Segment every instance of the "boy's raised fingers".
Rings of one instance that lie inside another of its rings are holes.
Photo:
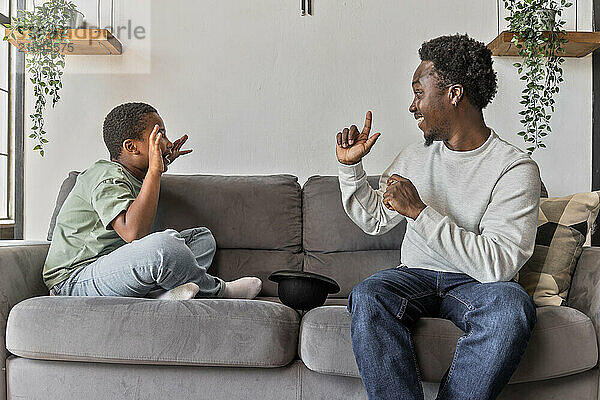
[[[173,149],[176,149],[174,150],[181,148],[188,138],[188,135],[185,135],[180,138],[176,140],[173,143]]]
[[[158,125],[155,125],[149,137],[151,143],[155,138],[155,136],[158,131],[159,127]]]

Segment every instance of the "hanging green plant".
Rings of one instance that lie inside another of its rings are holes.
[[[518,114],[522,116],[520,121],[524,129],[516,134],[523,136],[526,143],[532,145],[526,149],[530,156],[536,148],[545,148],[542,138],[551,132],[550,120],[555,108],[554,95],[559,92],[559,86],[563,79],[563,71],[561,65],[565,60],[560,56],[564,51],[563,45],[569,41],[563,37],[567,33],[562,29],[565,23],[560,17],[565,9],[573,5],[564,0],[504,0],[505,7],[511,14],[505,18],[509,22],[508,29],[516,34],[512,37],[512,42],[519,50],[519,56],[523,58],[522,62],[513,64],[517,69],[521,80],[525,81],[525,87],[522,91],[522,98],[520,102],[525,108]]]
[[[44,128],[44,112],[48,95],[52,100],[53,108],[60,99],[59,92],[62,87],[62,77],[65,65],[65,55],[61,52],[70,46],[67,36],[69,26],[73,17],[77,13],[76,6],[69,0],[50,0],[42,5],[35,7],[33,11],[19,10],[18,14],[7,27],[10,32],[3,40],[14,39],[17,31],[19,34],[28,33],[29,40],[20,44],[20,50],[26,52],[26,65],[33,88],[33,93],[36,99],[33,112],[30,116],[32,123],[32,133],[28,136],[38,142],[32,150],[39,151],[40,155],[44,157],[44,145],[49,141],[45,138],[46,132]]]

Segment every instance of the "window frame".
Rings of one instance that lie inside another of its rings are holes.
[[[11,115],[11,73],[12,51],[10,44],[6,41],[3,45],[8,46],[6,64],[7,84],[6,88],[0,87],[0,93],[4,93],[7,95],[6,112],[6,116],[5,120],[7,133],[6,153],[0,152],[0,160],[6,160],[7,164],[6,173],[6,209],[0,212],[0,239],[5,238],[8,230],[11,230],[15,223],[14,212],[14,195],[15,177],[13,142]],[[7,0],[7,15],[11,16],[12,1]],[[6,213],[6,217],[2,216]]]

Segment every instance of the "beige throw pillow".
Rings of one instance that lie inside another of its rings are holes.
[[[518,281],[533,298],[536,306],[559,305],[565,305],[575,267],[584,245],[589,245],[592,231],[600,206],[600,191],[573,194],[569,196],[557,198],[541,198],[535,248],[533,254],[519,272]]]

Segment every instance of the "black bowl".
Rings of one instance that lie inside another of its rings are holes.
[[[328,294],[333,294],[339,292],[340,288],[338,284],[332,279],[325,276],[308,272],[289,270],[274,271],[269,277],[270,280],[278,283],[278,295],[282,303],[292,308],[302,310],[309,310],[324,304]]]

